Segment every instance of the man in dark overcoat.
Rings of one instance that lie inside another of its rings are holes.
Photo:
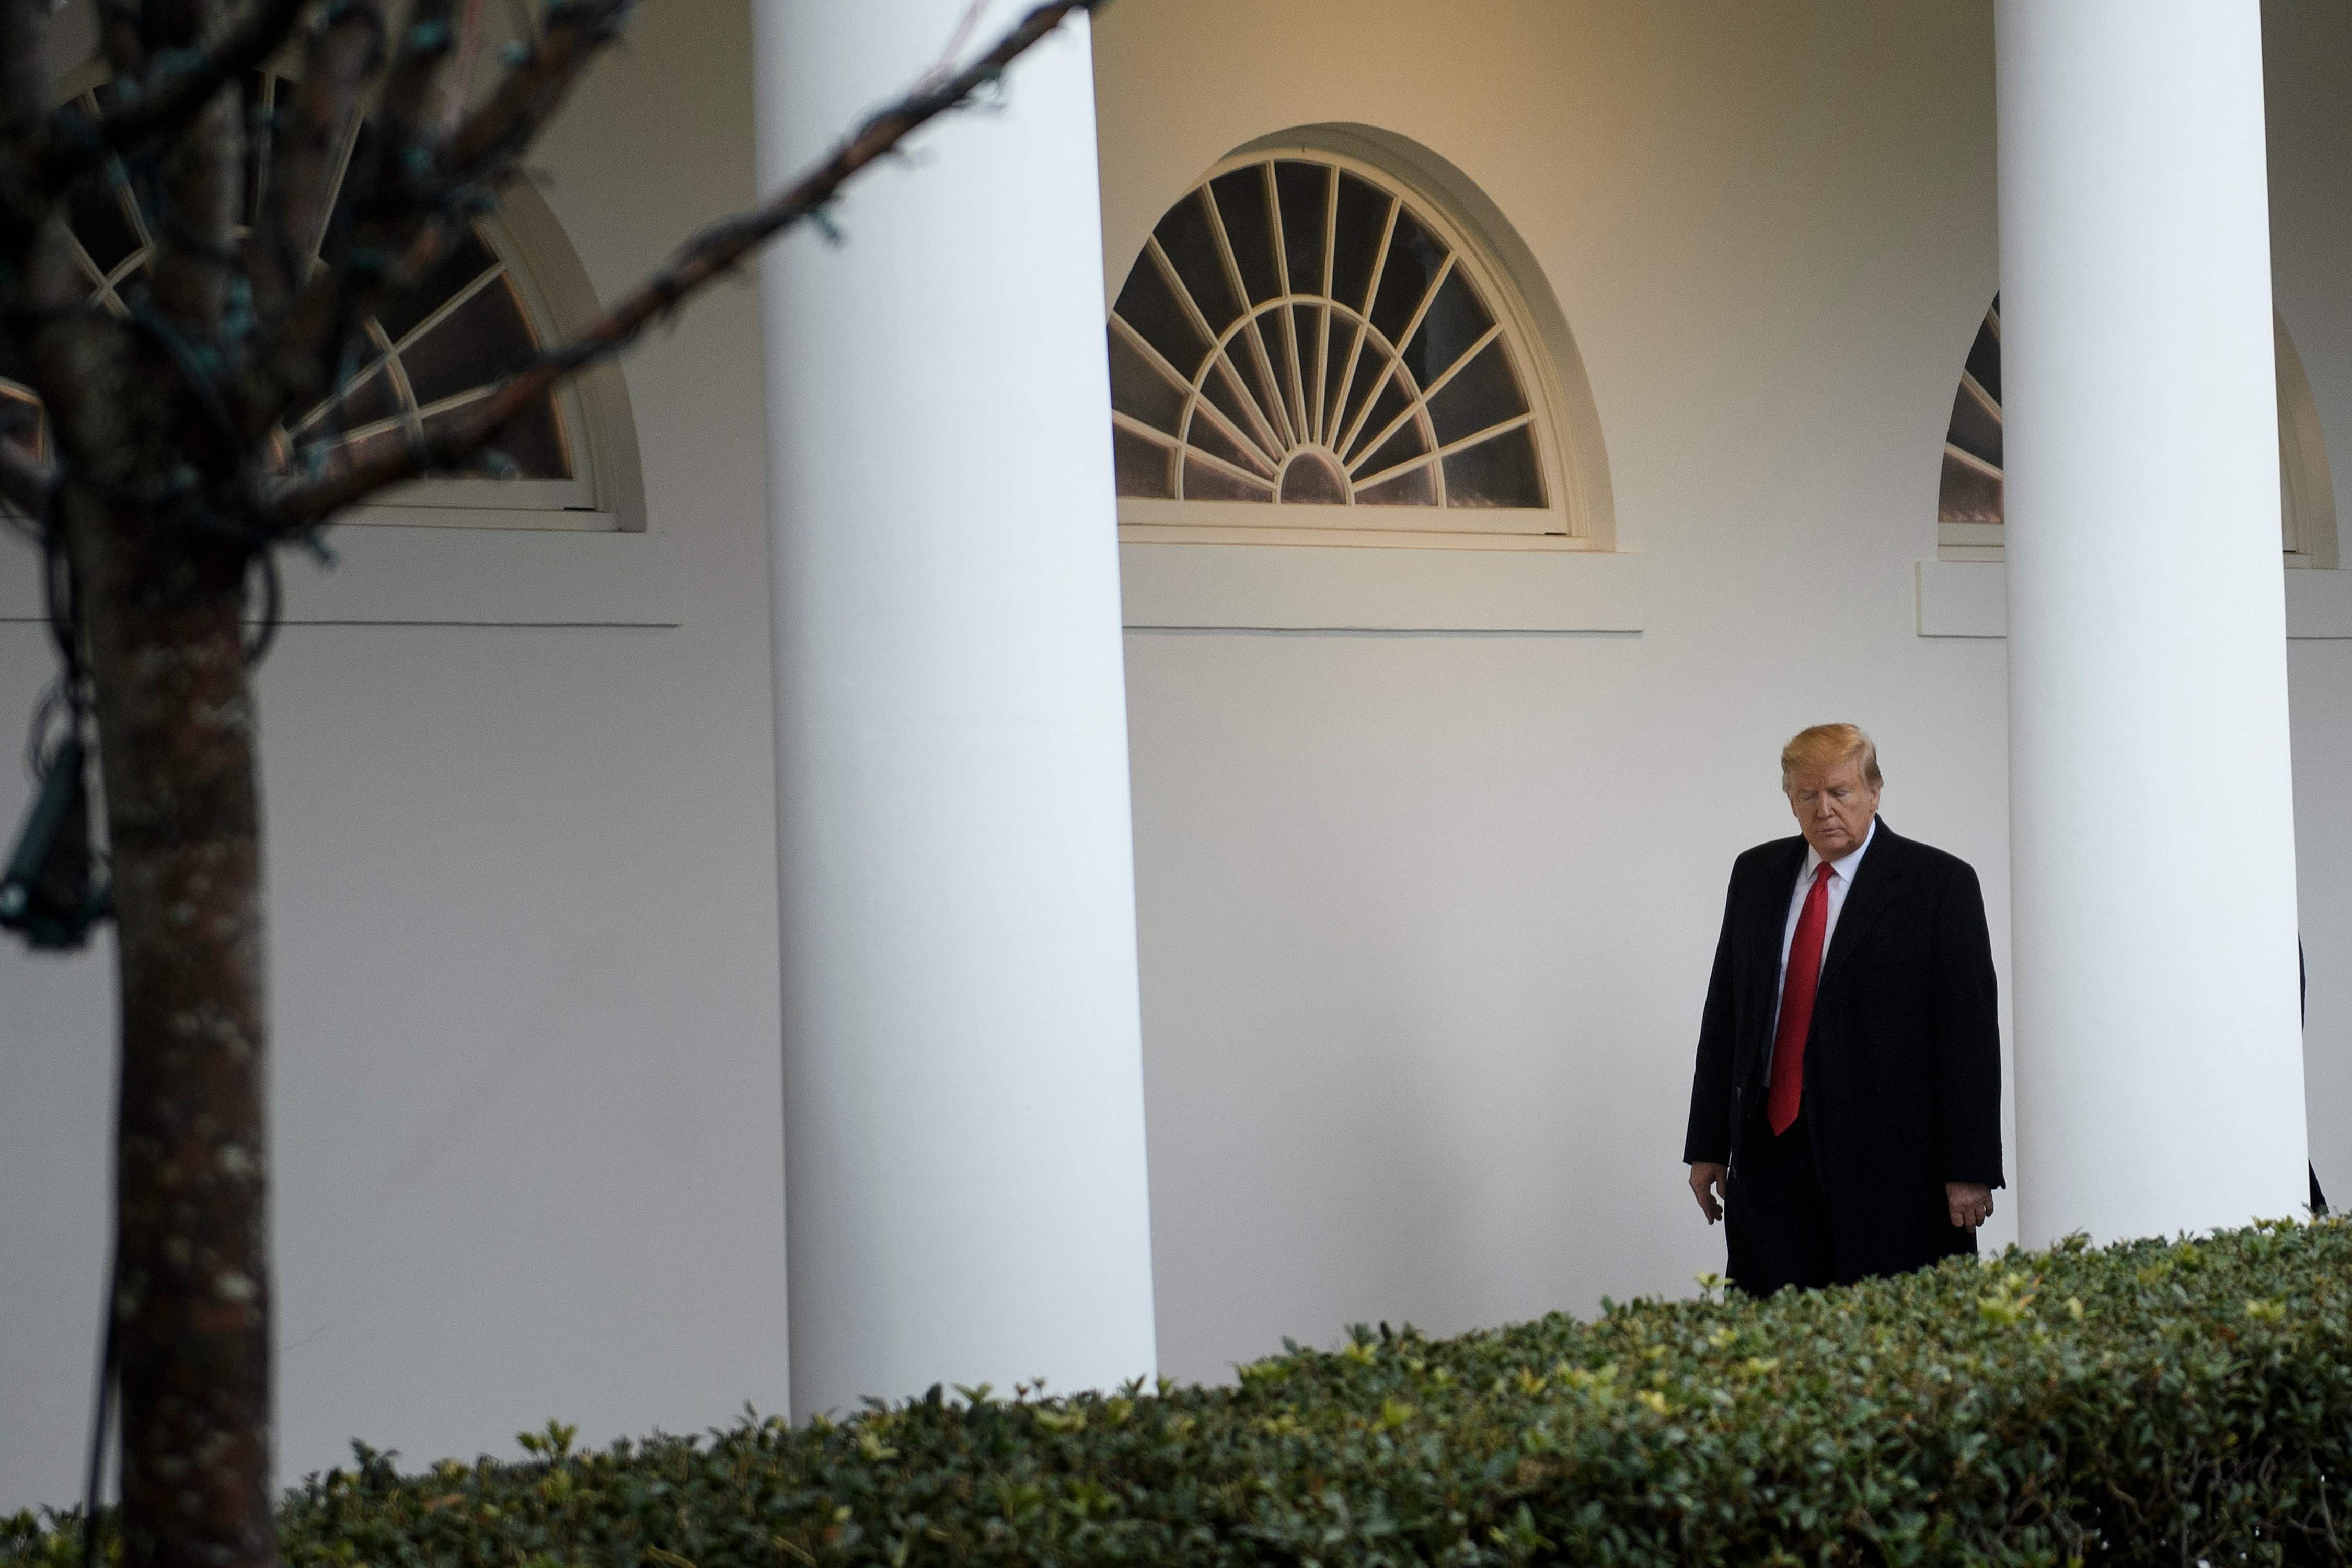
[[[1782,784],[1801,835],[1752,847],[1736,859],[1699,1035],[1685,1152],[1690,1184],[1707,1222],[1725,1221],[1730,1280],[1756,1296],[1913,1269],[1974,1248],[2002,1181],[1996,980],[1979,879],[1964,860],[1894,833],[1876,815],[1883,782],[1874,744],[1858,728],[1840,724],[1806,729],[1783,749]]]

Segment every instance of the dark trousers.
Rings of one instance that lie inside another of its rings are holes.
[[[1814,1288],[1836,1282],[1837,1273],[1830,1215],[1816,1168],[1806,1117],[1801,1113],[1785,1133],[1775,1136],[1763,1124],[1751,1129],[1740,1163],[1730,1178],[1726,1210],[1728,1279],[1743,1291],[1760,1298],[1786,1287]]]

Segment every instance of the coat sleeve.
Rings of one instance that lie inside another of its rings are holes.
[[[1937,1142],[1943,1156],[1943,1180],[2003,1187],[2000,1124],[2000,1068],[1996,977],[1979,882],[1972,868],[1958,862],[1945,884],[1937,921],[1931,1015],[1935,1028],[1938,1127]]]
[[[1735,867],[1702,1017],[1684,1155],[1685,1163],[1709,1163],[1727,1165],[1730,1157],[1736,1013],[1733,973],[1734,921],[1738,877]]]

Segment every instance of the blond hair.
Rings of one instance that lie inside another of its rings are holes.
[[[1814,725],[1799,732],[1783,748],[1780,762],[1784,792],[1797,772],[1826,769],[1843,763],[1856,763],[1867,784],[1875,792],[1884,785],[1874,742],[1864,731],[1849,723]]]

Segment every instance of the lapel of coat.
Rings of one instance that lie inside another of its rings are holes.
[[[1885,910],[1904,876],[1904,858],[1899,850],[1904,842],[1880,819],[1868,851],[1864,856],[1843,906],[1820,978],[1820,986],[1826,987],[1837,973],[1843,962],[1865,938],[1871,925]]]
[[[1760,1061],[1771,1039],[1774,1026],[1781,945],[1786,931],[1788,910],[1807,854],[1804,839],[1799,837],[1783,842],[1754,892],[1752,946],[1748,972],[1754,993],[1748,1016],[1755,1021],[1748,1044],[1755,1060]]]

